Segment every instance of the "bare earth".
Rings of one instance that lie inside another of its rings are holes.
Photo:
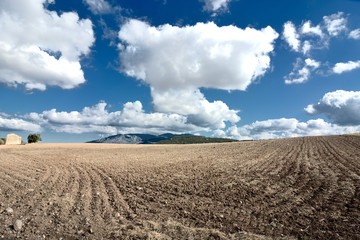
[[[37,144],[22,146],[0,146],[0,238],[11,239],[173,239],[311,239],[360,239],[360,136],[329,136],[325,137],[312,137],[237,143],[186,145],[121,145],[99,144]],[[21,220],[22,226],[14,226],[15,220]],[[7,211],[8,206],[13,209],[13,213]]]

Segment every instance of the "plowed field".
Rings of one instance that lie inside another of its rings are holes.
[[[0,238],[11,239],[207,239],[349,239],[360,239],[360,136],[329,136],[218,144],[180,145],[124,145],[90,144],[37,144],[21,146],[0,146]],[[20,230],[13,226],[17,218],[23,222]],[[6,211],[9,207],[13,209],[13,213]]]

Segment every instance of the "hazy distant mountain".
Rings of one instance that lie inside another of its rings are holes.
[[[185,134],[179,135],[168,133],[160,135],[142,134],[121,134],[115,135],[100,139],[87,142],[88,143],[106,143],[127,144],[150,144],[157,143],[157,142],[170,139],[174,137],[181,136],[190,136],[190,134]]]
[[[225,138],[214,138],[210,137],[198,136],[191,135],[189,136],[177,136],[170,139],[164,140],[157,142],[159,144],[190,144],[209,143],[217,143],[234,142],[238,142],[238,140],[231,139]]]

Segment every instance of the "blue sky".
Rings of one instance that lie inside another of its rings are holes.
[[[360,93],[359,86],[360,64],[360,1],[351,0],[309,1],[189,0],[185,1],[165,0],[76,0],[72,1],[50,0],[1,0],[0,5],[0,92],[2,99],[0,106],[0,136],[5,137],[9,133],[17,133],[25,139],[29,133],[40,133],[45,142],[83,142],[118,133],[190,133],[240,139],[261,139],[315,135],[341,134],[360,131]]]

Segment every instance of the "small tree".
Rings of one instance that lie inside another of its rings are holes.
[[[27,140],[28,138],[28,143],[37,143],[38,141],[42,141],[41,136],[40,138],[40,134],[29,134]]]
[[[0,138],[0,145],[4,145],[6,143],[6,139],[4,138]]]

